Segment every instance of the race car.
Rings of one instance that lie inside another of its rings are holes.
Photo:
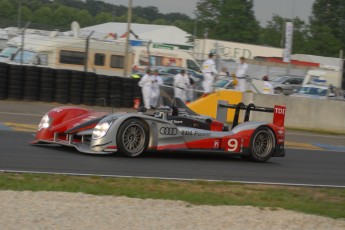
[[[285,129],[284,130],[285,106],[275,106],[274,108],[260,107],[251,104],[247,106],[242,103],[235,105],[229,105],[223,101],[218,102],[217,119],[197,114],[188,107],[177,97],[172,103],[162,103],[154,113],[148,114],[141,106],[136,113],[111,113],[99,112],[74,106],[63,106],[52,109],[44,116],[38,126],[38,130],[31,145],[44,145],[55,144],[74,147],[80,152],[96,154],[107,154],[111,153],[118,154],[128,157],[136,157],[148,151],[181,151],[186,152],[191,151],[215,153],[223,153],[250,159],[257,162],[265,162],[272,157],[285,157],[284,143]],[[273,123],[249,121],[250,111],[273,112]],[[228,109],[236,109],[232,125],[223,121]],[[240,111],[245,111],[244,121],[239,123]]]

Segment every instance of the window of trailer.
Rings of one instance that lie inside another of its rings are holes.
[[[94,65],[99,66],[104,66],[105,64],[105,54],[100,53],[96,53],[94,59]]]
[[[124,68],[124,56],[116,55],[111,55],[111,59],[110,62],[111,60],[110,67],[113,68],[122,68],[120,69]]]
[[[85,52],[73,51],[61,50],[60,53],[60,63],[68,64],[83,65],[84,65],[85,61]]]

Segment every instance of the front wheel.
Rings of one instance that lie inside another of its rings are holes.
[[[276,145],[275,136],[270,128],[269,128],[265,126],[260,126],[262,127],[257,128],[253,134],[251,138],[250,148],[249,150],[249,154],[252,160],[258,162],[265,162],[270,159],[275,149]]]
[[[120,126],[120,127],[118,131],[117,137],[116,139],[119,151],[122,155],[129,157],[136,157],[143,153],[146,149],[148,145],[149,139],[149,135],[146,127],[143,122],[137,119],[130,119],[126,121]]]

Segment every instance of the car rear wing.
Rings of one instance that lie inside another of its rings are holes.
[[[252,103],[248,105],[246,105],[241,102],[237,104],[228,104],[228,102],[223,100],[219,100],[218,102],[216,119],[219,121],[224,122],[227,120],[227,113],[228,109],[235,109],[235,112],[233,120],[232,128],[236,127],[238,125],[240,112],[241,110],[245,110],[244,122],[250,121],[249,120],[251,111],[257,111],[262,112],[273,113],[273,124],[274,124],[280,127],[284,127],[284,126],[286,107],[281,105],[275,105],[274,108],[268,107],[254,106],[256,105]]]

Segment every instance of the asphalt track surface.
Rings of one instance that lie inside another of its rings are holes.
[[[176,179],[187,180],[200,180],[233,181],[250,183],[283,184],[315,186],[345,187],[345,136],[322,135],[306,133],[292,132],[287,134],[287,141],[286,158],[271,158],[269,162],[261,164],[243,160],[239,158],[226,155],[217,155],[194,153],[178,153],[174,152],[160,153],[149,153],[142,157],[136,158],[125,158],[114,155],[91,155],[80,153],[73,149],[65,147],[48,147],[32,146],[28,144],[33,138],[33,130],[43,114],[48,111],[48,107],[56,107],[55,104],[44,104],[0,101],[0,171],[21,172],[56,173],[68,174],[130,177]]]

